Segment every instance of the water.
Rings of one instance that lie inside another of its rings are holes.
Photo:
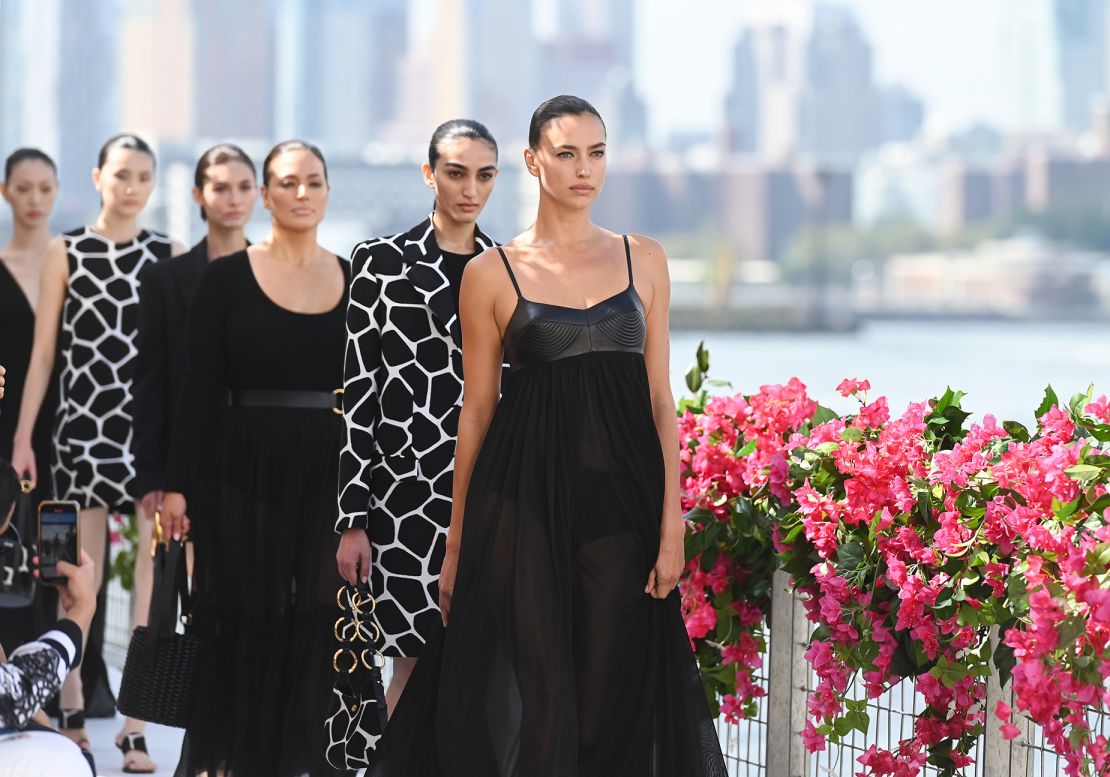
[[[1110,324],[1023,322],[932,322],[880,321],[867,324],[855,333],[824,333],[672,332],[672,383],[677,397],[686,392],[684,376],[693,359],[699,341],[704,340],[710,353],[710,377],[731,381],[734,390],[752,394],[762,384],[783,383],[796,375],[806,384],[812,397],[842,413],[858,406],[854,400],[841,398],[834,388],[845,377],[868,378],[872,384],[871,398],[887,395],[893,414],[901,413],[908,403],[940,395],[948,386],[968,392],[962,404],[978,418],[990,412],[1000,420],[1011,419],[1030,423],[1049,383],[1063,401],[1094,383],[1096,396],[1110,393]]]

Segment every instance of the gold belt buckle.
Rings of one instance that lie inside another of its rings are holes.
[[[332,394],[337,397],[338,405],[332,408],[332,412],[338,415],[343,415],[342,402],[342,396],[344,393],[344,388],[341,387],[333,390]]]

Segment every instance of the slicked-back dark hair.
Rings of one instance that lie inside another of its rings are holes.
[[[538,149],[543,130],[549,122],[560,117],[570,115],[578,116],[588,114],[595,116],[602,124],[604,130],[606,125],[600,114],[589,102],[582,98],[570,95],[559,95],[543,102],[533,113],[529,128],[529,146],[534,150]]]
[[[15,168],[24,161],[41,161],[45,163],[57,174],[57,167],[55,163],[49,155],[37,148],[20,148],[10,154],[6,159],[4,165],[4,179],[9,180]]]
[[[212,166],[234,162],[239,162],[246,165],[250,170],[253,178],[257,178],[257,172],[253,162],[247,153],[237,145],[229,143],[221,143],[207,149],[198,160],[195,170],[194,183],[197,188],[203,189],[206,179],[208,169]],[[207,222],[207,217],[204,207],[200,206],[201,219]]]
[[[429,166],[434,170],[440,156],[440,146],[445,143],[460,138],[479,140],[488,144],[492,149],[496,158],[498,154],[498,146],[492,134],[486,126],[476,120],[468,119],[453,119],[440,125],[435,130],[429,143],[428,158]]]
[[[156,156],[150,145],[138,135],[131,133],[119,133],[109,138],[102,146],[98,154],[97,169],[103,168],[107,161],[109,154],[116,149],[128,149],[147,154],[151,158],[152,162],[156,167]]]
[[[294,150],[307,150],[320,160],[324,169],[324,180],[328,181],[327,163],[321,150],[315,145],[307,141],[296,139],[290,139],[279,143],[272,148],[265,158],[262,169],[263,183],[267,187],[272,176],[270,168],[273,160],[282,153]]]

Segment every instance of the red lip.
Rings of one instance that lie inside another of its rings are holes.
[[[473,211],[478,209],[478,205],[470,203],[464,203],[458,205],[459,208],[468,211]]]
[[[313,213],[313,209],[309,208],[294,208],[293,213],[297,215],[310,215]]]
[[[594,191],[594,187],[586,185],[579,185],[577,186],[571,187],[571,190],[579,193],[586,194],[590,193]]]
[[[42,211],[36,210],[32,210],[27,212],[27,217],[31,219],[36,219],[40,218],[44,215]]]

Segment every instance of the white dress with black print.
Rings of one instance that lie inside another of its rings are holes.
[[[132,425],[132,379],[137,350],[139,272],[149,264],[172,256],[172,242],[166,235],[143,229],[132,241],[114,242],[85,226],[64,234],[68,262],[69,282],[62,315],[60,349],[61,366],[59,407],[54,429],[54,458],[52,468],[56,498],[77,501],[82,508],[100,507],[129,511],[135,496],[130,489],[135,474],[131,449]]]

